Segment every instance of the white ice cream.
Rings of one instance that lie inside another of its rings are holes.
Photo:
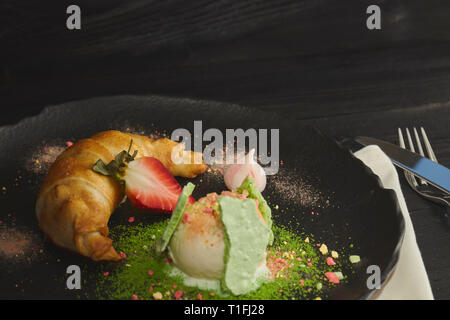
[[[197,222],[193,221],[191,226],[189,222],[180,224],[174,234],[169,245],[169,250],[170,256],[176,267],[191,277],[202,279],[220,279],[223,273],[224,263],[224,252],[225,246],[223,238],[223,232],[218,229],[223,229],[221,225],[216,225],[214,218],[206,215],[193,215],[192,220],[197,220]],[[206,222],[201,231],[199,227],[200,224],[200,220]]]
[[[169,254],[175,265],[179,269],[189,276],[201,279],[220,279],[223,273],[224,265],[224,253],[225,247],[223,226],[219,215],[214,212],[213,207],[217,206],[216,199],[218,194],[211,194],[206,197],[200,199],[194,204],[187,207],[182,220],[175,231],[169,244]]]

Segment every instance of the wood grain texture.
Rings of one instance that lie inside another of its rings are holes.
[[[137,0],[59,1],[3,0],[0,5],[0,91],[2,114],[0,125],[15,123],[21,118],[38,113],[45,105],[98,96],[120,94],[156,94],[226,101],[277,112],[315,126],[338,139],[359,135],[369,135],[396,143],[396,127],[425,126],[440,163],[450,167],[450,2],[435,0],[382,0],[378,1],[360,0],[333,1],[329,0],[242,0],[151,1]],[[450,230],[440,222],[440,208],[420,198],[403,183],[403,188],[435,297],[450,299],[449,268]],[[82,8],[82,31],[69,32],[65,27],[65,8],[74,2]],[[382,11],[382,30],[369,32],[365,26],[365,10],[369,4],[378,4]]]

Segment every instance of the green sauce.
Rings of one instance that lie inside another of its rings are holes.
[[[270,229],[266,225],[259,217],[257,211],[254,200],[249,199],[243,200],[227,196],[220,196],[218,199],[223,224],[227,235],[226,240],[225,269],[223,281],[225,287],[230,290],[233,294],[238,295],[244,294],[250,291],[253,287],[258,286],[258,279],[254,276],[257,274],[258,266],[263,262],[271,233]]]

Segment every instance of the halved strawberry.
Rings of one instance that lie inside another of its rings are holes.
[[[128,198],[135,207],[143,208],[168,212],[172,212],[176,206],[179,196],[182,192],[182,188],[171,174],[158,159],[151,157],[143,157],[134,161],[137,154],[136,150],[132,156],[130,153],[132,142],[131,140],[128,151],[123,151],[116,156],[109,164],[105,164],[100,158],[93,167],[93,170],[101,174],[113,177],[117,181],[125,186],[125,192]],[[190,196],[188,203],[192,203],[196,200]]]
[[[150,157],[144,157],[130,162],[123,176],[125,183],[125,191],[127,196],[135,207],[157,210],[167,212],[172,212],[175,207],[182,189],[176,180],[158,159]],[[188,203],[195,202],[194,198],[190,197]]]

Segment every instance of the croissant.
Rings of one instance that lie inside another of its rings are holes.
[[[158,139],[153,139],[143,136],[117,131],[105,131],[96,134],[90,138],[81,140],[60,154],[51,167],[41,187],[36,204],[36,213],[39,226],[50,239],[58,246],[72,250],[94,260],[106,260],[117,261],[122,259],[113,246],[112,241],[108,236],[108,221],[112,213],[124,198],[123,186],[110,177],[104,176],[93,171],[92,167],[99,158],[108,164],[120,151],[128,149],[131,138],[133,142],[131,152],[138,151],[137,158],[145,156],[155,157],[162,162],[172,175],[191,178],[206,171],[207,166],[202,160],[200,164],[193,163],[191,159],[199,158],[199,154],[191,151],[182,151],[181,144],[166,138]],[[172,163],[171,156],[173,147],[178,147],[181,153],[181,158],[190,160],[178,164]]]

